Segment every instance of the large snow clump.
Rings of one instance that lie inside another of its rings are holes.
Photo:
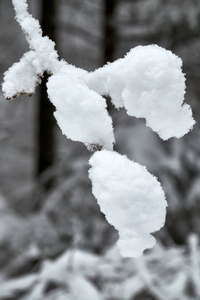
[[[114,226],[119,232],[119,237],[118,246],[123,257],[140,257],[146,248],[152,248],[155,244],[155,239],[150,233],[157,231],[164,225],[165,219],[167,202],[163,191],[160,184],[155,177],[148,172],[145,167],[128,159],[127,157],[111,151],[103,150],[94,154],[89,161],[91,168],[89,171],[89,176],[92,182],[92,189],[93,193],[96,198],[101,210],[105,215],[108,222]]]
[[[192,128],[195,122],[192,117],[192,112],[189,105],[183,104],[185,91],[185,77],[182,71],[182,60],[171,52],[156,45],[151,45],[147,46],[139,46],[130,50],[130,51],[125,57],[103,67],[88,75],[87,82],[90,88],[101,94],[110,95],[113,103],[118,108],[125,107],[129,115],[146,119],[146,124],[164,140],[174,137],[180,138]]]

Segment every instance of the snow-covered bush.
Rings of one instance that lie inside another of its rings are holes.
[[[50,77],[47,83],[47,92],[50,100],[54,105],[56,110],[54,115],[64,135],[72,140],[84,143],[89,150],[96,151],[89,161],[91,166],[89,174],[93,187],[93,193],[107,219],[119,232],[119,240],[118,244],[121,254],[126,257],[140,257],[144,250],[154,246],[155,240],[151,233],[159,230],[164,224],[167,205],[162,187],[156,178],[148,172],[146,168],[113,151],[113,145],[115,141],[111,117],[108,113],[104,96],[108,95],[116,108],[124,107],[129,115],[146,119],[146,124],[164,140],[174,137],[180,137],[187,133],[194,125],[191,109],[187,104],[183,104],[185,89],[185,78],[181,68],[183,61],[169,51],[155,45],[135,47],[125,57],[107,65],[93,72],[89,72],[75,67],[60,59],[54,48],[55,44],[46,36],[42,36],[42,31],[38,22],[28,12],[27,0],[12,0],[16,14],[16,18],[25,34],[31,50],[22,56],[20,61],[16,63],[5,73],[2,89],[7,100],[12,99],[23,94],[33,94],[36,87],[40,82],[44,72],[48,73]]]
[[[76,249],[70,249],[55,259],[44,259],[39,270],[31,274],[26,274],[17,278],[10,278],[4,275],[0,277],[0,300],[10,299],[29,300],[44,300],[48,299],[65,300],[103,300],[114,299],[118,300],[147,299],[172,300],[178,299],[185,300],[200,300],[200,288],[199,283],[200,279],[199,238],[195,235],[190,235],[188,240],[187,251],[180,247],[174,246],[168,249],[157,243],[156,247],[137,260],[124,260],[120,255],[117,248],[113,247],[103,255],[96,255]],[[30,260],[41,253],[37,253],[37,248],[33,247],[27,251],[26,256]],[[17,264],[20,269],[19,263]]]

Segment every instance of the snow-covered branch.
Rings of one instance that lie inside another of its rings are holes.
[[[146,168],[113,151],[113,145],[115,141],[111,118],[108,114],[105,100],[102,95],[109,95],[116,108],[125,107],[129,115],[146,119],[146,124],[164,140],[174,137],[180,137],[187,133],[194,125],[191,109],[187,104],[183,104],[185,89],[185,78],[182,72],[182,61],[173,53],[155,45],[135,47],[124,57],[93,72],[89,72],[75,67],[58,58],[54,42],[47,37],[43,35],[38,21],[29,14],[26,0],[12,0],[16,13],[16,18],[25,34],[31,50],[24,54],[20,61],[16,63],[5,73],[2,88],[6,99],[12,99],[24,93],[31,95],[45,72],[50,75],[47,85],[48,96],[56,109],[54,115],[63,133],[72,140],[83,142],[91,150],[102,150],[95,153],[89,161],[91,167],[89,175],[93,185],[93,193],[107,219],[119,232],[120,237],[118,245],[123,256],[130,257],[139,257],[145,249],[153,247],[156,239],[150,234],[161,228],[165,223],[166,205],[164,193],[157,179],[146,170]]]
[[[20,25],[22,29],[25,34],[27,41],[29,45],[30,51],[24,54],[20,61],[18,63],[14,63],[12,67],[5,73],[4,78],[4,82],[2,86],[2,89],[6,98],[6,99],[10,100],[18,96],[23,94],[27,94],[31,95],[35,92],[35,88],[40,81],[40,79],[45,71],[52,74],[57,67],[58,63],[58,55],[55,49],[55,43],[48,38],[47,36],[43,37],[41,28],[38,20],[34,19],[31,14],[28,13],[28,6],[26,0],[12,0],[13,4],[16,14],[16,19]]]
[[[110,118],[106,109],[106,100],[94,91],[89,89],[85,83],[84,80],[88,72],[70,65],[66,62],[58,59],[58,55],[55,49],[55,43],[48,38],[47,36],[43,37],[39,22],[30,15],[27,10],[27,0],[13,0],[13,5],[16,12],[16,18],[25,33],[31,50],[25,54],[19,62],[14,64],[4,75],[4,81],[2,88],[6,99],[12,99],[20,95],[25,94],[30,95],[34,93],[36,85],[40,83],[40,79],[45,71],[52,75],[49,80],[47,86],[47,90],[49,98],[56,108],[55,117],[63,133],[69,138],[75,141],[79,141],[85,143],[89,148],[93,145],[111,150],[114,142],[114,137],[111,118]]]

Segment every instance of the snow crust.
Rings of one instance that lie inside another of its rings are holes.
[[[94,154],[89,161],[91,168],[89,171],[89,176],[92,182],[92,189],[93,193],[96,198],[101,210],[105,215],[108,222],[114,226],[119,232],[119,237],[118,246],[121,254],[125,257],[140,257],[145,249],[152,248],[155,244],[155,238],[150,234],[158,230],[164,225],[167,205],[164,193],[158,180],[146,170],[146,168],[135,162],[131,161],[126,157],[114,152],[103,150]]]
[[[87,80],[88,86],[101,94],[110,95],[116,108],[125,107],[129,115],[146,119],[146,124],[164,140],[174,137],[180,138],[192,128],[195,122],[192,117],[192,112],[189,105],[183,104],[185,91],[185,77],[181,69],[182,65],[181,59],[171,52],[156,45],[151,45],[147,46],[139,46],[130,50],[123,59],[119,59],[112,63],[108,64],[92,73],[89,74]]]

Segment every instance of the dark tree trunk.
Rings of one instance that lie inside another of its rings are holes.
[[[46,83],[48,78],[48,74],[44,74],[40,90],[38,114],[38,142],[37,165],[37,177],[40,177],[41,174],[53,165],[55,156],[55,150],[54,133],[55,121],[53,116],[54,108],[52,104],[48,99],[46,89]],[[55,41],[56,39],[56,0],[42,0],[41,24],[44,36],[45,34],[51,39]],[[51,176],[46,182],[44,188],[48,189],[52,186],[53,180]]]
[[[115,59],[114,58],[116,47],[117,40],[115,26],[114,18],[115,14],[115,10],[117,5],[118,0],[103,0],[104,8],[104,18],[103,29],[104,33],[103,58],[103,64],[108,63],[106,62],[111,62]]]
[[[115,11],[118,0],[103,0],[104,15],[103,18],[103,51],[102,64],[104,65],[108,62],[113,62],[115,58],[115,54],[117,41],[116,36],[115,23],[114,21]],[[107,101],[107,108],[108,112],[112,115],[113,105],[112,107],[110,99],[107,95],[105,97]]]

